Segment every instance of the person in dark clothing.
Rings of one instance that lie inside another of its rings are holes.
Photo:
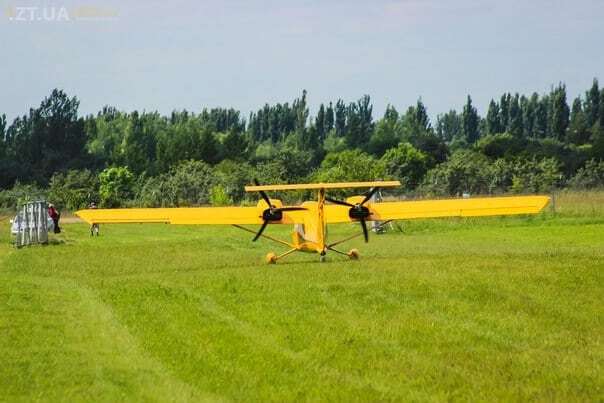
[[[61,232],[60,225],[59,227],[60,214],[53,204],[49,204],[48,207],[48,214],[51,218],[53,220],[54,228],[54,233],[57,234]]]

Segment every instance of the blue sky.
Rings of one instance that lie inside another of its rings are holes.
[[[596,76],[604,82],[604,0],[555,1],[401,0],[343,1],[330,0],[282,1],[233,0],[215,1],[27,1],[0,1],[2,13],[0,17],[0,111],[11,119],[36,106],[56,86],[81,99],[81,114],[97,112],[105,104],[125,110],[158,110],[163,113],[185,108],[194,111],[216,106],[235,107],[246,115],[266,103],[288,102],[307,89],[312,115],[320,103],[341,98],[350,102],[367,93],[374,99],[374,115],[379,118],[388,103],[403,111],[421,96],[432,117],[451,108],[460,109],[469,93],[482,113],[490,100],[505,91],[525,93],[544,93],[561,80],[566,83],[571,98],[584,92]],[[80,18],[82,7],[115,17],[84,20]],[[33,19],[23,13],[22,7],[35,7]],[[69,20],[57,16],[63,7]],[[43,15],[50,21],[38,21]]]

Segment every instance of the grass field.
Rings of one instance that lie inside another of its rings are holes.
[[[15,250],[9,244],[7,219],[0,222],[0,400],[9,401],[198,401],[203,400],[248,401],[315,400],[344,401],[527,401],[603,401],[604,395],[604,193],[562,194],[556,199],[556,212],[533,217],[416,221],[403,224],[403,231],[373,237],[371,243],[351,242],[361,253],[361,261],[350,261],[331,255],[326,263],[319,263],[316,255],[296,254],[272,267],[261,263],[266,251],[281,249],[263,241],[252,244],[251,235],[230,227],[200,227],[156,225],[103,225],[101,237],[90,239],[85,224],[65,224],[63,233],[52,245]],[[360,230],[344,224],[330,229],[332,237]],[[290,228],[272,226],[268,232],[285,234]]]

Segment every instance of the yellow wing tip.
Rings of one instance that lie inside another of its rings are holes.
[[[93,224],[92,223],[89,219],[87,212],[91,210],[79,210],[73,213],[75,215],[81,219],[89,224]]]
[[[542,211],[551,201],[551,197],[549,196],[537,196],[540,200],[540,204],[538,205],[539,211]]]

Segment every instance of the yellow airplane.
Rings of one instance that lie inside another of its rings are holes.
[[[380,189],[401,186],[399,181],[352,182],[348,183],[325,183],[260,186],[256,180],[254,186],[245,186],[246,192],[258,192],[261,198],[255,207],[216,207],[105,209],[78,210],[75,214],[90,224],[121,223],[159,223],[199,225],[230,225],[255,234],[253,242],[262,237],[289,247],[287,251],[278,255],[272,252],[266,255],[266,263],[272,263],[296,251],[318,253],[322,262],[327,252],[331,251],[356,259],[360,256],[356,248],[346,252],[338,251],[335,246],[361,235],[368,241],[367,221],[380,221],[382,226],[393,220],[442,217],[460,217],[533,214],[540,212],[549,202],[548,196],[529,196],[386,202],[371,203],[372,196]],[[270,199],[266,191],[317,190],[317,200],[305,202],[298,206],[284,206],[279,199]],[[327,223],[360,222],[362,232],[332,243],[327,243]],[[268,224],[293,224],[292,241],[288,242],[263,234]],[[370,188],[366,194],[348,198],[344,201],[325,196],[329,189]],[[261,225],[258,231],[242,226],[254,224]]]

